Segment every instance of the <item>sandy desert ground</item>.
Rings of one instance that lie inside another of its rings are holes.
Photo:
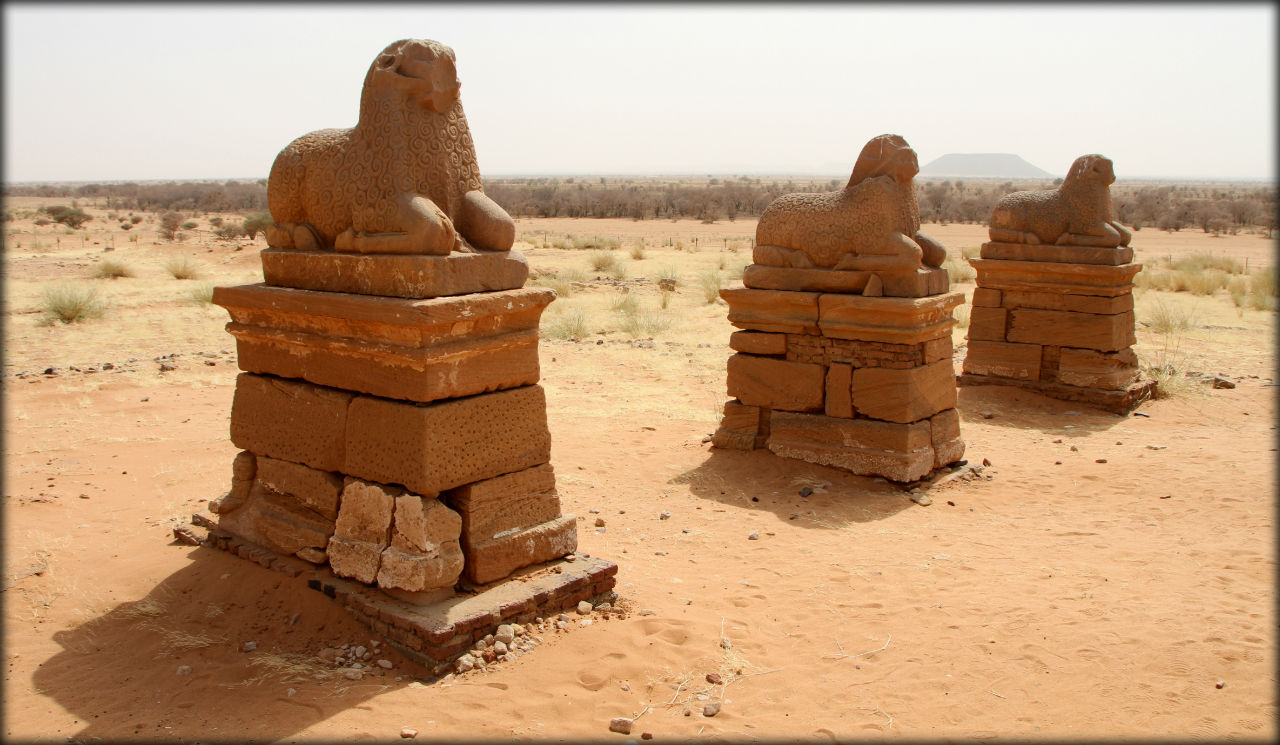
[[[895,485],[769,454],[717,451],[705,441],[719,420],[730,327],[723,302],[708,303],[700,282],[713,271],[725,282],[750,259],[751,219],[707,225],[688,221],[520,220],[520,245],[540,282],[562,281],[567,293],[545,315],[541,358],[559,487],[565,512],[580,516],[580,552],[617,562],[621,617],[575,617],[564,631],[536,631],[544,643],[512,661],[438,681],[390,650],[392,667],[349,681],[317,656],[324,649],[371,642],[371,632],[319,593],[223,552],[175,542],[172,530],[228,488],[233,454],[227,428],[237,364],[224,310],[201,300],[209,285],[257,282],[261,241],[216,241],[202,217],[180,245],[156,242],[153,223],[139,224],[136,244],[91,206],[96,219],[79,232],[8,222],[4,261],[4,735],[11,742],[399,740],[407,727],[421,740],[498,739],[695,741],[1128,737],[1269,740],[1276,736],[1275,567],[1276,461],[1275,312],[1236,307],[1228,297],[1145,291],[1138,298],[1139,357],[1233,380],[1232,390],[1182,377],[1173,394],[1124,417],[1001,387],[960,388],[959,405],[969,465],[991,464],[931,488],[924,507]],[[1145,230],[1133,238],[1140,261],[1210,251],[1267,266],[1275,262],[1272,239]],[[102,317],[72,324],[41,323],[43,289],[58,280],[99,287],[108,304]],[[590,270],[590,250],[543,248],[539,236],[619,236],[624,278]],[[981,225],[928,226],[954,255],[985,240]],[[127,262],[137,276],[112,280],[86,277],[104,257]],[[174,280],[163,266],[175,254],[200,263],[202,279]],[[1173,311],[1190,322],[1185,330],[1157,334],[1150,319]],[[678,282],[665,307],[654,277],[674,275]],[[630,736],[608,731],[613,717],[637,718]],[[588,327],[585,337],[555,339],[575,320]],[[44,200],[13,199],[6,206],[32,209]],[[956,329],[958,370],[965,330]],[[642,236],[645,258],[629,255]]]

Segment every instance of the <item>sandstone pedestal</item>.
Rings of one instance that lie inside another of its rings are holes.
[[[241,451],[233,463],[231,491],[210,505],[216,516],[209,543],[297,577],[336,598],[414,658],[440,670],[501,622],[549,615],[584,600],[611,598],[615,565],[599,560],[560,563],[577,548],[576,518],[561,512],[550,455],[545,396],[539,383],[538,323],[555,292],[522,286],[528,267],[518,255],[374,256],[269,249],[262,253],[269,283],[216,288],[213,301],[228,310],[240,366],[230,419],[231,440]]]
[[[918,480],[934,469],[960,459],[964,451],[956,408],[956,382],[951,360],[952,310],[964,299],[960,293],[946,293],[945,274],[941,274],[943,292],[913,297],[868,297],[856,294],[756,289],[736,285],[720,292],[729,305],[729,321],[739,329],[729,339],[735,354],[729,359],[727,385],[731,399],[712,442],[718,447],[750,450],[764,448],[780,455],[901,482]],[[918,285],[926,290],[937,286],[934,278]],[[931,276],[927,269],[917,276]]]
[[[1063,245],[1035,245],[989,242],[981,248],[981,258],[970,260],[977,274],[961,385],[1003,384],[1016,386],[1064,400],[1076,401],[1118,413],[1126,413],[1154,394],[1155,380],[1139,380],[1138,361],[1131,347],[1135,343],[1132,280],[1142,267],[1132,261],[1132,247],[1106,248]]]

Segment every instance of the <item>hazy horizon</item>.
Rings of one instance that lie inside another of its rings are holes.
[[[1113,159],[1119,181],[1275,182],[1275,8],[1272,4],[1184,5],[617,5],[105,5],[5,4],[5,183],[265,179],[275,155],[293,139],[312,130],[354,126],[362,78],[379,50],[400,37],[433,38],[455,48],[464,104],[484,177],[847,176],[863,144],[876,134],[899,133],[915,148],[922,166],[946,154],[1009,153],[1060,176],[1077,156],[1097,151]]]

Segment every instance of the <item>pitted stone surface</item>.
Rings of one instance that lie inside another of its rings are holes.
[[[1111,159],[1097,154],[1088,154],[1076,159],[1058,189],[1042,191],[1018,191],[1003,196],[994,207],[989,222],[989,231],[992,242],[1062,245],[1113,248],[1128,245],[1132,234],[1114,219],[1109,186],[1116,180]]]
[[[535,385],[430,404],[414,404],[360,395],[352,403],[347,416],[345,473],[380,483],[402,484],[418,494],[430,494],[548,462],[550,458],[550,434],[547,428],[545,394],[540,386]]]

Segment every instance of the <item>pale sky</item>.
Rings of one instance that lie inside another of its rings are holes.
[[[1052,173],[1063,175],[1077,155],[1098,152],[1112,158],[1118,178],[1275,180],[1276,8],[1272,3],[1089,5],[998,4],[604,5],[404,3],[400,4],[4,4],[4,174],[6,182],[264,178],[281,148],[311,130],[355,125],[362,79],[378,52],[401,38],[433,38],[455,49],[463,100],[483,175],[848,174],[864,142],[882,133],[899,133],[914,147],[922,165],[946,153],[1011,152]]]

